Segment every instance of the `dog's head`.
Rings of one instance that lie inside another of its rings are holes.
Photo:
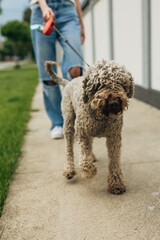
[[[124,66],[120,66],[116,63],[112,61],[107,61],[103,60],[97,63],[93,67],[89,68],[85,75],[83,83],[83,90],[84,88],[83,97],[84,103],[89,103],[92,110],[98,114],[106,116],[113,115],[117,115],[123,113],[124,110],[128,108],[128,98],[132,97],[134,93],[134,84],[132,75],[126,70]]]

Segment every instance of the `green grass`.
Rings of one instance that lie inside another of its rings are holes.
[[[17,161],[21,154],[21,148],[23,141],[24,136],[26,132],[26,125],[29,119],[30,115],[30,111],[32,99],[35,91],[35,88],[38,82],[37,79],[38,79],[36,65],[34,64],[27,64],[20,67],[22,68],[15,70],[17,69],[0,70],[0,215],[1,217],[3,207],[7,194],[12,176],[17,165]]]

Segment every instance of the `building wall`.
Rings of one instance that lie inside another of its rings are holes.
[[[88,64],[92,65],[94,60],[92,59],[94,58],[93,55],[93,44],[92,37],[93,35],[92,20],[91,12],[89,10],[88,13],[84,15],[84,23],[86,31],[86,36],[85,43],[83,47],[83,52],[85,56],[85,60]]]
[[[151,57],[152,61],[152,65],[151,66],[152,70],[151,79],[152,77],[151,86],[152,88],[160,91],[160,1],[158,0],[152,0],[151,5],[151,43],[151,47],[152,53]]]
[[[142,20],[141,22],[142,17],[141,0],[112,0],[113,4],[113,37],[114,59],[121,64],[124,64],[127,68],[134,75],[136,84],[143,85],[142,68]],[[84,15],[84,21],[86,33],[86,41],[84,47],[84,55],[85,59],[88,59],[88,49],[90,49],[90,44],[94,45],[93,48],[93,52],[94,52],[91,56],[92,60],[91,63],[102,59],[111,59],[110,48],[110,28],[109,9],[110,5],[108,0],[98,0]],[[92,44],[89,34],[91,31],[94,31],[94,40]],[[93,23],[88,21],[88,14],[89,16],[93,13]],[[90,41],[87,40],[88,37]]]
[[[142,64],[142,16],[141,1],[139,0],[113,0],[113,23],[114,45],[114,59],[118,62],[125,65],[129,71],[133,74],[135,81],[135,83],[142,86],[143,82],[142,69],[143,69]]]
[[[109,44],[109,21],[108,14],[105,14],[109,12],[108,5],[106,0],[102,0],[97,3],[99,4],[94,5],[93,10],[93,15],[94,33],[95,51],[95,60],[96,60],[103,59],[101,58],[107,59],[110,57]],[[104,23],[105,21],[105,25]]]

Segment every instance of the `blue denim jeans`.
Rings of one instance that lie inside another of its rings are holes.
[[[55,44],[57,39],[61,45],[63,49],[62,73],[64,78],[71,80],[69,72],[70,68],[78,66],[83,68],[83,62],[64,41],[57,33],[56,31],[53,31],[51,35],[46,36],[36,30],[31,30],[31,36],[37,64],[39,73],[39,79],[42,83],[43,95],[45,108],[48,115],[52,123],[51,130],[56,126],[63,126],[63,119],[61,111],[61,94],[60,89],[58,85],[53,86],[47,85],[43,82],[48,81],[52,81],[47,72],[45,71],[44,64],[46,60],[56,61],[56,49]],[[75,6],[71,1],[67,0],[47,0],[48,5],[53,11],[55,13],[56,27],[78,52],[82,56],[81,40],[81,36],[80,29],[79,20]],[[42,17],[42,13],[40,7],[37,2],[32,9],[30,25],[39,24],[43,24],[44,21]],[[54,69],[56,72],[56,67]]]

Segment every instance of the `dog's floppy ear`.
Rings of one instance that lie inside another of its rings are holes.
[[[86,89],[87,87],[87,79],[88,78],[84,77],[83,84],[83,99],[84,103],[87,103],[89,99],[87,93]]]
[[[125,77],[123,87],[126,93],[127,93],[127,97],[130,98],[132,98],[134,94],[134,88],[135,90],[134,84],[134,80],[130,72],[127,72],[126,75],[126,79]]]

